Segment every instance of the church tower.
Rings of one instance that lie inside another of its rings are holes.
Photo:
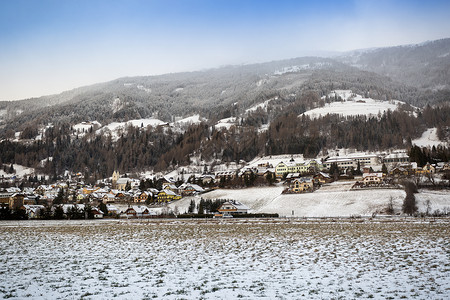
[[[112,177],[112,188],[115,189],[117,188],[117,180],[120,178],[119,173],[118,171],[114,171]]]

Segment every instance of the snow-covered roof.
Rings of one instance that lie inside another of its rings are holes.
[[[117,184],[127,184],[128,180],[129,181],[131,180],[128,178],[120,178],[117,180]]]
[[[409,158],[408,154],[405,152],[395,152],[397,153],[392,153],[388,155],[385,156],[384,159],[388,159],[403,158]]]
[[[41,210],[45,209],[45,206],[41,205],[23,205],[23,206],[27,212],[27,213],[30,212],[36,213],[40,210]]]
[[[120,210],[115,206],[111,204],[106,204],[106,206],[109,212],[110,211],[119,212]]]
[[[126,210],[129,210],[131,207],[136,213],[140,214],[138,213],[143,213],[147,210],[148,212],[148,208],[146,206],[142,206],[138,205],[140,206],[132,206]]]
[[[352,162],[353,160],[354,159],[343,157],[331,157],[326,160],[326,163],[343,162]]]
[[[163,177],[164,180],[169,183],[175,183],[175,181],[173,177],[170,177],[166,175],[166,176]]]
[[[363,178],[370,177],[376,177],[381,178],[383,177],[383,173],[363,173]]]
[[[288,173],[290,174],[286,175],[286,179],[298,178],[302,176],[301,175],[300,173]]]
[[[170,189],[174,190],[179,189],[175,186],[177,185],[171,184],[169,184],[165,186],[164,189]]]
[[[330,178],[330,175],[326,173],[322,172],[318,172],[317,176],[318,175],[321,175],[326,178]]]
[[[312,182],[312,178],[310,177],[300,177],[302,178],[297,178],[293,181],[295,182],[296,181],[300,182],[304,182],[311,183]]]
[[[160,191],[154,188],[150,188],[148,189],[151,193],[156,194],[160,193],[158,192]]]
[[[237,209],[238,210],[250,210],[250,208],[240,202],[233,200],[229,200],[231,201],[224,202],[221,206],[221,207],[227,205],[231,205]]]
[[[205,190],[200,186],[196,184],[188,184],[186,187],[186,189],[192,188],[193,189],[197,192],[204,192]]]
[[[159,192],[163,192],[167,195],[176,196],[177,194],[171,190],[169,189],[165,189]]]

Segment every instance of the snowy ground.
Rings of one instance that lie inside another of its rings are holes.
[[[219,120],[215,126],[216,129],[220,129],[224,128],[228,130],[232,127],[230,126],[236,125],[236,118],[234,117],[229,117],[231,118],[227,118]]]
[[[114,220],[92,221],[42,221],[0,222],[2,237],[0,241],[0,298],[23,299],[148,299],[152,298],[165,299],[333,299],[375,298],[380,299],[447,299],[450,292],[450,269],[448,237],[450,233],[449,219],[433,222],[407,219],[403,221],[303,221],[291,219],[273,220],[161,220],[139,221]]]
[[[186,197],[169,205],[173,210],[176,205],[179,212],[184,213],[188,208],[192,198],[199,204],[200,197],[206,199],[229,199],[236,200],[246,205],[257,213],[277,213],[281,216],[310,217],[334,217],[367,216],[374,214],[383,214],[392,198],[395,213],[400,213],[405,194],[402,189],[374,189],[350,190],[355,181],[339,181],[334,183],[326,185],[312,193],[292,194],[281,194],[285,186],[281,185],[270,187],[258,187],[243,189],[220,189],[209,192],[196,197]],[[421,190],[415,196],[419,212],[426,212],[426,201],[430,199],[430,212],[450,210],[450,192],[446,190],[431,191],[427,190]]]
[[[370,98],[365,98],[357,94],[353,98],[351,90],[340,90],[335,93],[342,98],[345,102],[334,102],[328,103],[323,107],[310,110],[304,113],[312,118],[315,118],[320,116],[324,116],[328,114],[337,114],[343,116],[365,115],[370,116],[375,116],[389,109],[393,111],[396,110],[398,105],[404,103],[396,100],[388,101],[377,100]],[[329,95],[334,97],[334,92]]]
[[[9,174],[11,173],[7,173],[2,169],[0,169],[0,177],[2,176],[7,178],[16,176],[18,178],[23,178],[30,175],[35,173],[35,169],[33,168],[29,168],[21,165],[15,164],[13,164],[13,167],[15,171],[15,173]],[[8,167],[11,165],[5,165]]]
[[[421,137],[412,141],[412,144],[414,144],[420,147],[429,147],[436,146],[436,147],[440,145],[447,146],[448,143],[439,140],[438,136],[437,135],[437,128],[430,128],[425,131],[424,132]]]

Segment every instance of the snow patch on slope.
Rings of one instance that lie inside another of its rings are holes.
[[[219,120],[215,126],[216,129],[220,129],[224,128],[228,130],[232,126],[236,124],[236,122],[237,118],[235,117],[229,117],[231,118],[227,118]]]
[[[276,98],[269,99],[265,101],[264,102],[251,107],[252,108],[246,109],[245,113],[248,113],[256,111],[259,108],[266,110],[268,106],[269,103],[273,100],[277,100],[278,98],[279,97],[274,97]]]
[[[13,164],[13,167],[15,171],[15,173],[11,174],[7,173],[2,169],[0,169],[0,177],[6,177],[4,178],[12,177],[23,178],[26,176],[28,176],[35,173],[35,169],[33,168],[29,168],[21,165],[15,164]],[[7,165],[8,167],[10,166],[8,165]]]
[[[119,132],[125,130],[127,126],[131,125],[135,127],[142,127],[144,128],[150,125],[151,126],[157,126],[162,125],[167,123],[162,121],[158,119],[150,118],[146,119],[139,119],[131,120],[127,122],[114,122],[107,125],[101,128],[96,131],[96,134],[103,134],[107,132],[111,132],[111,133],[113,140],[117,140],[119,135]]]
[[[144,91],[148,93],[151,93],[152,90],[149,88],[147,88],[142,85],[137,85],[137,87],[136,85],[137,89]]]
[[[82,122],[77,124],[73,126],[73,130],[83,135],[89,131],[91,127],[95,129],[95,127],[101,127],[101,124],[97,121],[93,121],[91,122]]]
[[[423,133],[421,137],[412,141],[412,143],[420,147],[424,147],[431,146],[429,147],[441,145],[446,145],[447,143],[440,141],[437,135],[437,128],[429,128]]]
[[[343,102],[336,102],[326,103],[324,107],[316,108],[308,111],[302,114],[315,118],[329,114],[337,114],[343,116],[353,116],[358,115],[375,116],[388,110],[396,110],[399,104],[400,105],[405,103],[397,100],[385,101],[369,98],[365,98],[360,95],[354,94],[349,90],[341,90],[330,93],[329,97],[333,97],[336,95],[344,100]]]
[[[331,66],[331,64],[327,62],[319,62],[317,63],[305,64],[286,67],[283,68],[274,72],[274,75],[282,75],[288,73],[293,73],[302,71],[307,70],[313,70],[322,69],[320,68]]]
[[[178,120],[172,123],[170,123],[171,126],[175,126],[177,125],[182,126],[194,124],[199,124],[202,120],[202,119],[199,114],[198,114],[182,119]]]

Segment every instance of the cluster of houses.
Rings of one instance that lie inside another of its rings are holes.
[[[37,216],[39,210],[54,205],[60,191],[64,191],[64,198],[61,204],[64,212],[76,205],[77,209],[84,209],[81,203],[106,204],[109,212],[115,213],[119,213],[112,203],[123,203],[129,206],[137,207],[145,204],[162,204],[181,199],[182,197],[199,194],[205,191],[202,187],[196,184],[184,183],[177,187],[172,178],[164,178],[161,191],[151,187],[144,191],[139,190],[140,181],[135,179],[127,178],[119,178],[116,172],[113,177],[111,186],[88,186],[80,185],[76,182],[60,182],[49,185],[41,185],[36,188],[25,188],[22,190],[16,187],[12,187],[0,190],[0,206],[6,206],[13,210],[22,208],[26,210],[29,218],[33,218]],[[135,212],[130,211],[130,214],[135,214],[139,215],[143,213],[137,208]],[[94,217],[101,217],[98,210],[93,211]]]
[[[193,175],[194,179],[177,186],[174,179],[166,176],[162,178],[162,189],[149,188],[145,190],[140,190],[140,180],[120,176],[119,172],[114,172],[111,181],[105,181],[99,186],[88,186],[80,183],[80,179],[64,181],[49,185],[41,185],[34,189],[12,187],[0,190],[0,206],[7,206],[11,209],[26,208],[29,217],[34,217],[39,209],[53,205],[61,190],[65,193],[63,202],[58,204],[65,204],[64,209],[70,209],[69,205],[77,203],[102,203],[110,206],[107,211],[120,213],[113,203],[127,204],[129,210],[125,212],[127,216],[143,217],[152,215],[151,210],[147,209],[144,204],[160,205],[181,199],[182,197],[200,194],[211,188],[216,188],[220,182],[234,179],[247,177],[260,178],[272,183],[275,181],[282,182],[287,186],[285,193],[297,193],[312,192],[324,184],[329,183],[337,179],[336,174],[329,174],[330,169],[337,167],[341,177],[358,168],[362,173],[356,180],[355,187],[370,187],[390,184],[397,179],[413,176],[434,174],[443,171],[450,171],[450,163],[427,164],[422,168],[417,167],[416,163],[410,161],[406,151],[398,151],[387,154],[337,153],[324,159],[316,159],[304,160],[301,155],[267,157],[267,162],[264,157],[257,163],[245,165],[235,169],[230,168],[226,170]],[[102,211],[95,211],[94,214],[100,217]]]

